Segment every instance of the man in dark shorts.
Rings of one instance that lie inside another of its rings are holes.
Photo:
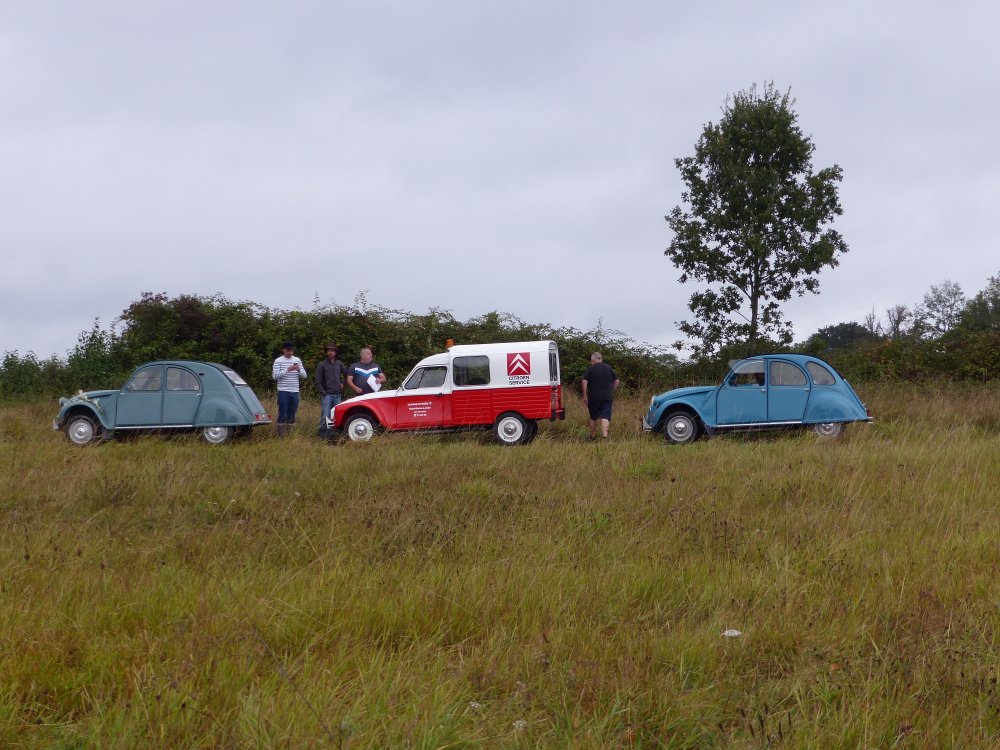
[[[607,438],[612,414],[612,405],[614,393],[620,384],[616,374],[609,364],[603,363],[603,355],[599,352],[594,352],[591,357],[591,363],[581,380],[582,392],[582,401],[588,407],[590,420],[589,425],[591,439],[595,439],[597,425],[600,424],[602,438]]]

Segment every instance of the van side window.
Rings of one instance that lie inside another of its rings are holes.
[[[453,358],[453,376],[455,387],[488,385],[490,381],[489,357],[485,355],[478,355],[474,356],[458,357]]]
[[[832,374],[824,367],[814,362],[807,362],[806,367],[813,381],[817,385],[834,385],[836,381]]]

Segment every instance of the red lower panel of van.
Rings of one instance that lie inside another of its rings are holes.
[[[509,387],[496,389],[456,390],[452,392],[452,422],[455,426],[466,425],[483,425],[493,423],[498,415],[507,411],[516,411],[528,419],[548,419],[552,412],[552,388],[548,385],[543,386]]]

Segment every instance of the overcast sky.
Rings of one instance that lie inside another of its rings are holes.
[[[617,329],[654,345],[674,342],[691,290],[662,253],[671,237],[663,216],[680,201],[682,187],[673,159],[690,154],[706,122],[718,121],[726,95],[767,80],[791,89],[802,130],[815,140],[814,168],[840,164],[843,214],[836,224],[851,248],[839,267],[822,272],[820,293],[786,305],[798,339],[824,326],[919,301],[931,285],[950,278],[972,295],[1000,270],[995,214],[1000,185],[998,72],[1000,7],[994,2],[629,2],[321,1],[249,2],[10,0],[0,3],[0,350],[64,355],[97,317],[106,328],[142,291],[223,296],[283,309],[352,301],[363,290],[371,303],[418,312],[441,306],[463,319],[498,309],[536,323]]]

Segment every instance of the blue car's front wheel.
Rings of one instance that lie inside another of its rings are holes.
[[[679,444],[690,443],[697,439],[699,432],[699,426],[696,417],[688,412],[678,411],[668,415],[663,426],[663,431],[666,441],[673,444]]]

